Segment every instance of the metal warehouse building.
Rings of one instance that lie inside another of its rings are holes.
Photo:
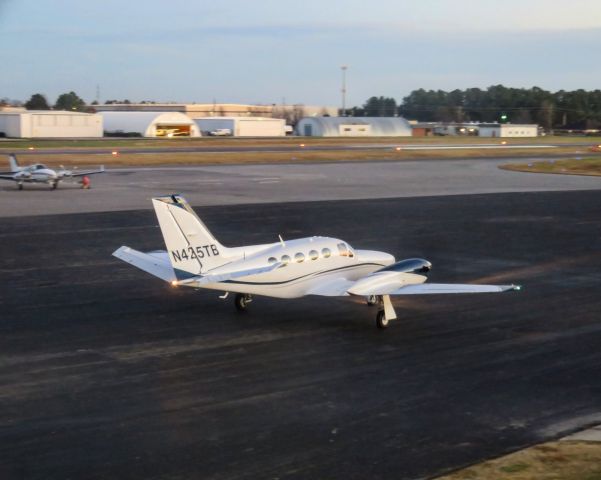
[[[408,121],[401,117],[305,117],[300,120],[296,127],[296,134],[303,136],[355,136],[412,136],[412,128]]]
[[[194,121],[184,114],[177,112],[158,112],[99,112],[104,121],[104,130],[108,135],[131,134],[138,134],[144,137],[174,137],[178,136],[195,137],[201,136],[198,128]]]
[[[479,136],[484,137],[534,137],[538,136],[538,124],[483,124],[485,123],[479,125]]]
[[[206,117],[193,119],[204,136],[217,129],[229,129],[233,136],[250,136],[254,137],[263,136],[285,136],[285,120],[276,118],[254,117]]]
[[[98,114],[91,114],[79,112],[43,110],[31,110],[18,112],[6,112],[0,111],[0,136],[18,138],[86,138],[103,136],[103,126],[102,117]]]

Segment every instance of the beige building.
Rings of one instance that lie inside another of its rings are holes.
[[[92,114],[80,112],[49,110],[41,110],[7,111],[0,111],[0,136],[16,138],[97,138],[103,136],[103,124],[102,117],[98,114]]]
[[[206,104],[154,103],[133,103],[129,104],[109,104],[93,106],[97,112],[112,112],[123,111],[142,112],[146,111],[159,112],[181,112],[193,119],[212,117],[253,117],[282,118],[286,120],[288,124],[296,123],[301,117],[318,116],[338,116],[338,108],[330,106],[284,105],[264,105],[230,104],[212,103]]]

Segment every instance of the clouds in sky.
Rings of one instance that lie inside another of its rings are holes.
[[[507,86],[528,87],[535,85],[551,90],[584,88],[600,89],[601,2],[590,0],[574,0],[557,5],[539,0],[488,2],[469,0],[425,0],[421,2],[340,0],[291,2],[268,0],[215,2],[171,0],[81,2],[72,0],[0,0],[0,61],[4,71],[0,78],[0,97],[27,99],[35,92],[45,93],[52,102],[59,93],[73,89],[88,101],[94,100],[96,85],[100,85],[102,100],[113,98],[137,100],[264,103],[279,103],[340,104],[340,65],[348,64],[348,105],[360,105],[371,95],[393,96],[399,100],[415,88],[451,89],[502,83]]]

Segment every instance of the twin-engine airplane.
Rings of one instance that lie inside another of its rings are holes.
[[[390,299],[390,295],[436,294],[498,292],[521,289],[515,285],[442,284],[425,283],[432,264],[426,260],[415,258],[398,261],[388,253],[366,250],[354,250],[344,240],[317,236],[279,242],[268,244],[228,248],[219,243],[181,195],[152,198],[153,204],[168,251],[140,252],[123,245],[112,254],[118,258],[173,285],[226,291],[224,298],[231,292],[236,293],[235,304],[238,310],[245,310],[254,295],[282,298],[295,298],[307,295],[334,296],[364,296],[369,305],[379,305],[376,321],[378,328],[386,328],[391,320],[397,319]]]
[[[82,177],[93,174],[106,172],[103,165],[99,170],[89,171],[81,171],[67,170],[61,167],[61,170],[54,170],[42,164],[35,164],[27,166],[20,166],[14,154],[9,154],[9,160],[11,171],[8,173],[0,174],[0,179],[17,181],[18,189],[22,191],[24,183],[46,183],[50,185],[52,189],[56,189],[60,181],[66,178]]]

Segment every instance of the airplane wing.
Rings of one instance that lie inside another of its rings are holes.
[[[66,177],[78,177],[83,176],[100,173],[104,173],[105,171],[104,165],[102,165],[98,170],[82,171],[72,171],[68,174],[63,175]]]
[[[15,180],[14,175],[15,174],[0,174],[0,179],[9,180]]]
[[[467,284],[446,284],[425,283],[414,285],[406,285],[390,292],[384,294],[397,295],[435,294],[480,293],[497,293],[512,290],[519,290],[521,287],[514,285],[489,285]],[[367,295],[376,295],[385,293],[376,293],[374,292]]]

